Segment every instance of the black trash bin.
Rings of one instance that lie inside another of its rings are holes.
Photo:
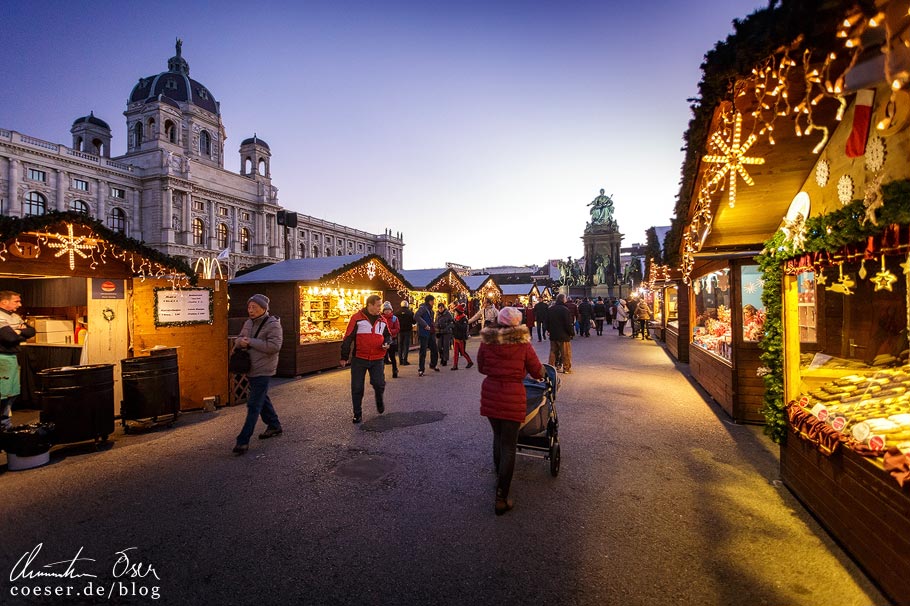
[[[41,406],[41,421],[55,424],[55,442],[62,444],[90,440],[105,441],[114,430],[114,384],[112,363],[46,369],[37,373],[39,389],[37,393]]]
[[[145,357],[128,358],[121,360],[123,398],[121,404],[121,416],[124,427],[128,427],[126,421],[150,420],[157,423],[161,417],[168,416],[171,423],[179,415],[180,405],[179,370],[176,351],[172,348],[169,353],[164,354],[160,353]]]
[[[7,451],[8,468],[13,471],[33,468],[49,462],[49,451],[54,442],[53,436],[54,430],[54,425],[49,423],[39,423],[35,424],[16,426],[3,430],[0,434],[0,449]]]

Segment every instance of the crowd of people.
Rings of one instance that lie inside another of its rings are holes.
[[[493,432],[493,457],[497,478],[494,512],[500,516],[514,507],[509,495],[519,429],[526,413],[525,376],[543,380],[543,368],[531,343],[536,330],[538,342],[549,340],[548,363],[564,374],[572,374],[572,341],[575,337],[590,338],[592,328],[597,336],[603,336],[605,326],[614,328],[620,336],[625,336],[625,324],[631,322],[631,338],[649,339],[650,308],[646,300],[571,298],[562,293],[550,302],[531,298],[527,305],[512,300],[498,304],[491,300],[436,304],[434,295],[427,295],[415,312],[408,301],[402,301],[396,314],[390,301],[383,302],[377,294],[367,297],[364,307],[350,318],[340,350],[340,367],[349,367],[354,425],[362,421],[366,376],[373,390],[377,414],[384,414],[385,364],[392,365],[392,379],[399,378],[399,367],[410,366],[409,355],[415,330],[418,348],[418,378],[452,362],[450,370],[457,370],[463,358],[466,370],[475,366],[465,347],[474,326],[482,339],[476,355],[478,371],[485,376],[481,389],[480,414],[488,419]],[[248,299],[248,318],[234,347],[248,352],[252,360],[247,415],[233,452],[239,455],[246,453],[257,420],[261,418],[267,426],[260,439],[278,436],[284,431],[268,394],[269,378],[275,374],[282,338],[280,320],[268,313],[269,299],[260,293]]]

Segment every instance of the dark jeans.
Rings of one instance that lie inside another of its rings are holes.
[[[625,336],[624,333],[624,329],[626,324],[626,320],[619,320],[617,326],[617,330],[619,331],[619,335],[621,336]]]
[[[516,459],[516,447],[520,424],[516,421],[488,418],[493,431],[493,455],[494,465],[498,475],[497,490],[497,496],[504,498],[508,496]]]
[[[447,365],[449,360],[449,356],[452,345],[453,338],[451,334],[443,334],[437,335],[438,343],[438,353],[440,361],[443,365]]]
[[[258,418],[261,417],[263,422],[270,428],[281,428],[281,424],[268,394],[270,377],[266,376],[259,377],[249,377],[249,394],[247,402],[247,414],[245,422],[240,433],[235,440],[238,445],[245,445],[249,443]]]
[[[595,330],[597,335],[602,335],[603,331],[604,319],[596,319],[594,320],[595,324]]]
[[[408,362],[408,356],[412,340],[412,331],[403,332],[403,331],[398,334],[399,346],[398,344],[399,349],[398,354],[400,363],[404,364]]]
[[[393,340],[390,346],[387,351],[385,362],[392,364],[393,376],[397,376],[398,372],[398,344]]]
[[[580,331],[582,335],[586,337],[590,337],[591,322],[591,318],[589,317],[582,316],[579,322]]]
[[[536,322],[537,328],[537,335],[539,341],[547,337],[546,322]]]
[[[650,339],[650,335],[648,333],[648,327],[650,320],[641,319],[638,320],[639,326],[639,331],[643,339]]]
[[[429,335],[427,336],[419,336],[419,346],[418,371],[422,372],[425,370],[426,354],[428,348],[430,351],[430,367],[433,368],[437,366],[439,353],[438,352],[435,335]]]
[[[353,414],[358,417],[362,415],[362,401],[365,389],[365,375],[369,371],[370,383],[374,390],[377,407],[382,403],[385,385],[384,370],[384,359],[372,360],[372,361],[354,357],[351,362],[351,387]]]

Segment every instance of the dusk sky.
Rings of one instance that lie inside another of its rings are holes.
[[[269,143],[272,153],[271,174],[283,207],[374,233],[403,232],[405,269],[438,267],[449,261],[474,266],[541,264],[550,259],[580,256],[589,203],[603,187],[613,198],[625,245],[644,241],[647,227],[669,224],[680,180],[682,136],[692,115],[687,99],[696,95],[703,55],[732,31],[732,21],[767,5],[767,0],[650,1],[438,1],[304,2],[10,2],[0,23],[0,45],[6,58],[0,69],[0,128],[71,146],[71,121],[92,111],[113,127],[112,156],[126,153],[125,101],[138,79],[165,71],[180,36],[191,77],[205,85],[220,103],[226,132],[225,169],[240,171],[239,142],[255,133]]]

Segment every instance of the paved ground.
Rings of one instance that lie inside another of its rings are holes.
[[[364,425],[351,425],[347,371],[334,371],[273,385],[272,393],[287,432],[277,439],[254,441],[248,454],[238,459],[229,453],[245,412],[241,407],[184,415],[176,427],[139,435],[116,435],[113,447],[100,453],[84,446],[57,447],[49,467],[0,475],[0,604],[29,603],[10,593],[26,586],[84,592],[89,583],[116,596],[96,603],[225,604],[519,604],[661,604],[878,605],[888,603],[778,481],[777,448],[762,436],[760,428],[730,424],[717,406],[708,402],[657,344],[620,338],[612,332],[575,341],[575,374],[563,376],[558,403],[563,468],[555,479],[544,461],[520,457],[513,484],[516,509],[502,517],[494,517],[489,425],[478,414],[479,376],[474,369],[416,375],[416,353],[398,380],[389,379],[387,413],[381,418],[367,405]],[[42,598],[42,603],[90,603],[84,596]],[[71,578],[34,577],[35,571],[67,571]],[[42,544],[29,565],[19,559]],[[39,566],[73,559],[80,561],[43,569]]]

